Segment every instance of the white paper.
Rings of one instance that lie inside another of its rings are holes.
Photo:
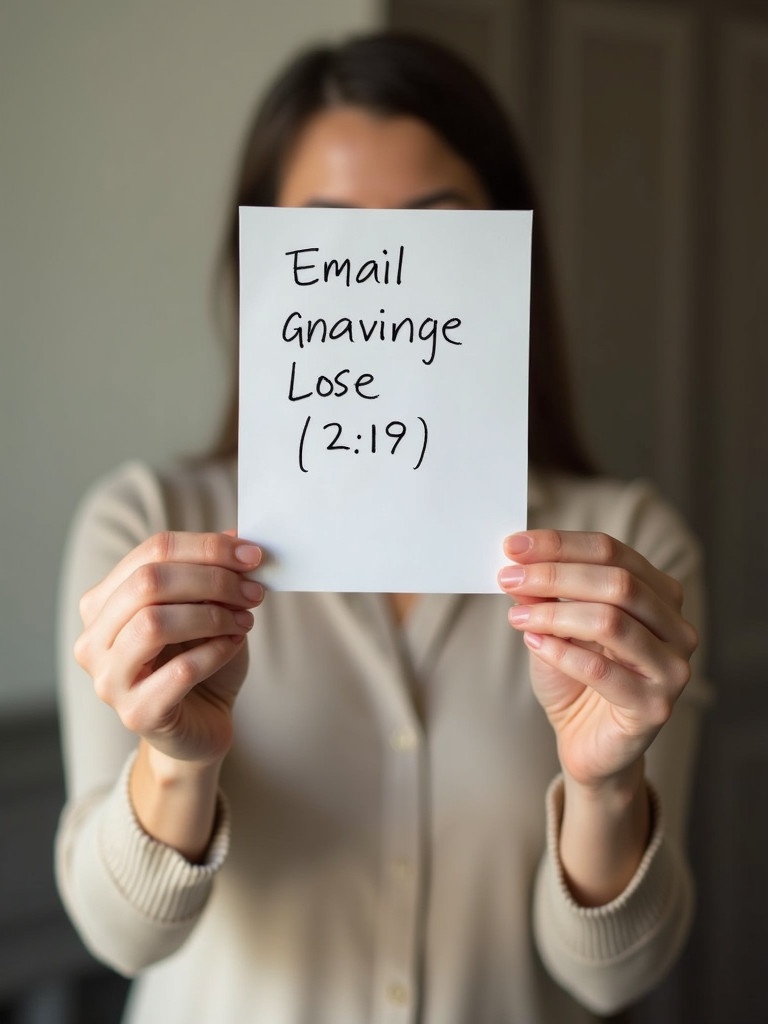
[[[531,215],[528,211],[430,211],[258,208],[240,210],[240,348],[239,534],[260,544],[268,556],[257,576],[272,590],[496,593],[504,536],[527,525],[527,422]],[[308,341],[309,321],[318,322]]]

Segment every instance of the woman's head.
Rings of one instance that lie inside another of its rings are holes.
[[[483,81],[456,56],[437,44],[413,36],[385,32],[351,39],[339,45],[314,47],[294,60],[272,86],[259,108],[246,140],[224,254],[224,269],[237,287],[238,206],[305,205],[522,209],[534,209],[534,238],[531,353],[530,450],[534,463],[582,472],[590,471],[571,421],[549,265],[544,250],[541,218],[522,154],[505,113]],[[235,448],[236,418],[233,407],[223,447]]]
[[[275,205],[282,175],[298,136],[315,115],[334,107],[354,107],[384,116],[410,117],[427,125],[459,156],[474,168],[489,194],[491,208],[531,208],[532,195],[521,156],[502,109],[483,82],[456,55],[433,43],[411,36],[392,33],[379,33],[351,39],[339,45],[313,48],[298,57],[275,82],[258,111],[247,139],[238,190],[239,205]]]

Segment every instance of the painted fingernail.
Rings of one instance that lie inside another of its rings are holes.
[[[504,542],[504,551],[510,557],[524,553],[531,549],[533,543],[532,539],[529,535],[522,533],[518,533],[507,537]]]
[[[520,585],[524,579],[525,573],[524,568],[517,566],[506,566],[499,571],[499,582],[504,587],[515,587]]]
[[[519,625],[527,622],[530,618],[531,612],[529,606],[517,606],[510,609],[508,613],[508,617],[510,622],[515,625]]]
[[[249,628],[253,625],[254,619],[252,613],[244,610],[234,612],[234,618],[238,625]]]
[[[235,547],[235,555],[237,559],[245,564],[252,566],[258,565],[261,561],[262,555],[261,549],[254,545],[243,544]]]
[[[539,634],[531,632],[526,632],[524,635],[524,639],[527,645],[534,650],[538,650],[542,646],[543,640],[542,636]]]
[[[255,603],[261,601],[264,595],[264,588],[260,583],[250,580],[243,580],[241,584],[241,588],[243,595],[247,600]]]

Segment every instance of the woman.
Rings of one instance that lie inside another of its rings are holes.
[[[63,899],[90,949],[118,970],[138,977],[128,1012],[132,1022],[277,1022],[578,1022],[625,1005],[655,984],[674,961],[690,925],[692,893],[681,840],[702,687],[690,678],[700,600],[697,551],[676,516],[643,484],[625,485],[593,475],[569,416],[549,276],[540,232],[533,243],[530,529],[506,539],[499,579],[504,595],[268,594],[251,577],[263,553],[235,535],[234,412],[219,457],[160,473],[131,463],[100,484],[84,503],[70,541],[63,587],[63,714],[70,795],[57,838],[57,871]],[[293,63],[268,94],[246,144],[236,205],[474,208],[532,208],[533,196],[508,124],[483,85],[453,56],[421,40],[384,34],[312,51]],[[230,271],[237,265],[235,213],[226,252]]]

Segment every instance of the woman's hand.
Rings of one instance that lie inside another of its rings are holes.
[[[681,616],[682,590],[680,583],[656,569],[633,549],[601,533],[532,530],[506,538],[504,551],[516,564],[500,570],[500,586],[518,602],[509,612],[510,625],[521,632],[530,651],[533,688],[556,733],[560,760],[566,776],[585,788],[595,788],[636,773],[646,749],[669,716],[690,675],[689,660],[698,643],[695,628]]]
[[[516,564],[500,570],[500,584],[518,603],[508,612],[511,625],[522,632],[531,654],[532,686],[555,731],[564,781],[564,801],[560,823],[559,856],[573,898],[586,907],[606,904],[623,892],[637,869],[646,848],[652,823],[644,773],[644,753],[667,719],[690,676],[689,660],[697,644],[696,629],[681,616],[682,588],[678,582],[659,571],[634,550],[602,533],[533,530],[507,537],[504,551]]]
[[[128,554],[106,578],[86,593],[79,604],[85,629],[75,644],[76,659],[93,679],[97,695],[115,709],[124,725],[156,750],[173,759],[204,765],[222,761],[232,740],[232,709],[247,668],[247,645],[243,642],[254,621],[250,610],[263,599],[263,587],[243,576],[261,562],[261,550],[228,534],[167,532],[151,537]]]

